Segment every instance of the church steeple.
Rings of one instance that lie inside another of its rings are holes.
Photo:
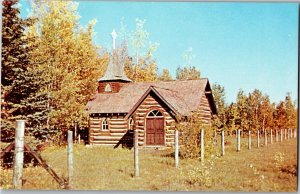
[[[105,73],[104,76],[98,79],[99,84],[98,91],[99,93],[106,92],[118,92],[124,83],[130,82],[133,80],[131,80],[125,75],[124,68],[124,63],[119,61],[117,61],[118,57],[117,55],[115,43],[116,41],[117,34],[114,29],[111,34],[112,38],[112,52],[110,55],[109,62]]]

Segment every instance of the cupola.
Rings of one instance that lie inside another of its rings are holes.
[[[98,93],[113,93],[118,92],[125,83],[132,82],[125,74],[124,69],[124,62],[120,62],[114,61],[114,59],[118,58],[113,56],[117,54],[115,51],[116,47],[115,45],[117,34],[114,29],[111,34],[112,38],[112,53],[110,54],[109,61],[106,71],[103,77],[99,78],[98,80],[99,84],[98,89]]]

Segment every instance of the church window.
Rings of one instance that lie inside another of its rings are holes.
[[[109,127],[108,124],[108,120],[106,119],[105,118],[102,122],[102,131],[108,131]]]
[[[105,92],[111,92],[112,90],[110,84],[107,84],[105,87]]]

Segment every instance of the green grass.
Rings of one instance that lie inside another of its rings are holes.
[[[252,149],[248,151],[246,138],[242,138],[241,152],[236,152],[236,141],[234,137],[226,137],[232,144],[226,147],[225,157],[220,156],[220,146],[218,146],[217,151],[211,158],[205,158],[205,162],[201,163],[198,159],[190,159],[180,160],[180,169],[174,168],[174,158],[166,156],[174,150],[140,150],[140,178],[133,177],[134,169],[133,150],[97,146],[89,148],[82,145],[74,145],[74,174],[73,189],[78,190],[149,190],[172,191],[276,191],[295,192],[297,189],[297,175],[295,174],[297,170],[297,139],[286,140],[281,143],[277,142],[266,146],[256,147],[256,140],[253,136]],[[40,167],[31,167],[24,169],[24,182],[23,189],[60,189],[60,187],[44,169]],[[67,177],[67,147],[50,147],[42,152],[42,156],[47,162],[60,176]],[[12,170],[7,170],[1,169],[1,188],[11,188]],[[261,142],[263,145],[263,138]]]

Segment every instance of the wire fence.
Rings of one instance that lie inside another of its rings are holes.
[[[176,169],[180,168],[180,147],[178,139],[181,134],[176,131],[175,138],[174,147],[167,149],[163,147],[149,148],[137,146],[137,138],[134,138],[134,146],[130,149],[114,149],[102,146],[100,150],[98,146],[83,146],[82,141],[73,141],[73,133],[69,130],[68,137],[68,144],[65,146],[49,146],[44,150],[40,148],[34,148],[28,145],[32,142],[24,142],[24,138],[16,137],[14,142],[6,145],[5,149],[1,149],[1,176],[3,177],[0,183],[2,188],[7,189],[28,189],[32,188],[39,189],[74,189],[83,188],[95,190],[101,190],[107,187],[107,179],[110,179],[109,184],[113,186],[115,184],[123,184],[118,182],[114,183],[114,180],[133,178],[147,175],[167,166]],[[227,148],[239,152],[247,150],[269,146],[276,143],[280,143],[290,139],[297,138],[297,129],[282,129],[284,130],[257,131],[249,132],[242,135],[239,129],[234,136],[226,136],[224,131],[216,132],[214,136],[214,140],[216,149],[220,149],[221,157],[225,155]],[[200,153],[199,158],[204,161],[205,144],[204,139],[204,130],[201,130]],[[23,141],[24,146],[18,147],[17,140]],[[23,158],[18,159],[17,154],[23,154]],[[21,169],[18,170],[18,164]],[[109,171],[113,168],[113,172]]]

